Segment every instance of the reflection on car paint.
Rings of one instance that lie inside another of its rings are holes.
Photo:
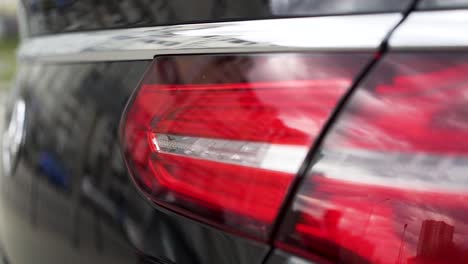
[[[38,35],[72,31],[147,26],[201,22],[207,21],[246,20],[292,16],[342,14],[374,12],[396,12],[405,10],[410,4],[411,0],[394,1],[382,0],[326,0],[270,0],[266,1],[260,0],[225,0],[221,1],[213,0],[182,1],[166,0],[146,0],[134,1],[130,0],[110,1],[93,1],[87,0],[67,1],[29,0],[23,2],[23,9],[28,18],[28,22],[26,26],[29,35]]]

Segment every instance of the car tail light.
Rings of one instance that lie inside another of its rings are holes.
[[[319,160],[315,163],[296,196],[290,213],[281,228],[277,246],[313,258],[320,256],[336,262],[358,263],[468,263],[468,56],[455,53],[422,53],[418,54],[390,53],[374,69],[358,88],[338,120],[334,125],[319,150]]]
[[[370,59],[371,54],[337,53],[325,55],[291,53],[287,54],[251,55],[209,55],[167,56],[156,58],[127,107],[122,124],[122,143],[124,156],[135,182],[145,195],[157,204],[193,218],[229,231],[260,239],[266,239],[287,191],[307,152],[337,102],[350,86],[353,79]]]

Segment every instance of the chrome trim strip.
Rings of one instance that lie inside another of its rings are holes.
[[[293,51],[304,50],[330,50],[334,51],[349,50],[373,50],[377,48],[388,33],[401,19],[402,15],[398,13],[359,15],[280,19],[182,25],[88,32],[65,34],[34,38],[25,41],[21,46],[18,54],[20,60],[36,60],[56,62],[107,61],[140,60],[152,59],[155,55],[170,54],[207,53]]]
[[[468,47],[468,10],[450,10],[446,11],[424,11],[411,13],[407,18],[394,32],[389,41],[390,47],[397,50],[412,49],[436,48],[445,49],[459,49]]]
[[[311,172],[313,174],[320,174],[324,177],[347,182],[361,183],[379,186],[384,186],[415,190],[460,191],[467,191],[468,187],[468,179],[466,176],[466,169],[468,165],[468,158],[460,154],[440,154],[414,151],[410,152],[389,151],[385,151],[358,149],[351,147],[331,147],[322,151],[323,156],[314,166]],[[342,173],[345,169],[346,173]]]

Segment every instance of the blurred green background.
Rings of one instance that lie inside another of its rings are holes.
[[[18,43],[18,27],[16,19],[16,0],[0,0],[0,92],[6,91],[4,90],[10,87],[10,84],[14,76],[16,68],[16,51]]]

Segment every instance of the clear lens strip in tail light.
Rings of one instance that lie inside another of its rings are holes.
[[[288,173],[296,173],[302,163],[304,158],[308,151],[307,147],[292,145],[273,144],[244,141],[194,137],[164,134],[158,134],[152,133],[151,138],[156,152],[183,155],[194,158],[205,159],[219,162],[228,163]]]

